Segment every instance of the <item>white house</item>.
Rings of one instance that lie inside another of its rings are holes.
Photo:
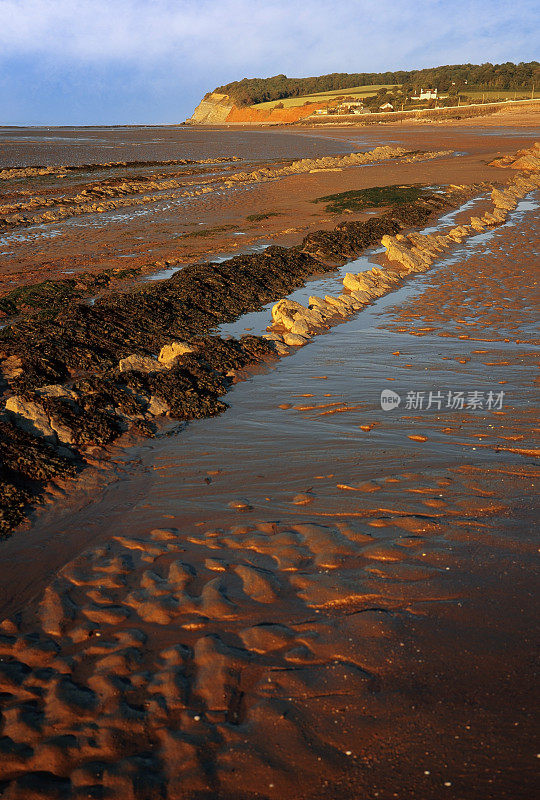
[[[436,100],[438,95],[438,89],[429,89],[425,90],[421,89],[419,94],[411,97],[411,99],[416,100]]]

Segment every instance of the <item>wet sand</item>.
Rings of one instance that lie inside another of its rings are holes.
[[[322,129],[284,133],[280,131],[200,131],[198,137],[223,135],[223,146],[218,152],[214,143],[207,149],[210,156],[239,157],[245,161],[213,167],[189,168],[133,169],[69,177],[69,195],[81,197],[71,212],[63,219],[0,231],[0,290],[4,293],[20,285],[108,269],[136,269],[144,276],[168,267],[206,259],[209,252],[220,257],[276,244],[291,246],[312,230],[331,229],[341,217],[325,213],[323,207],[312,203],[315,198],[341,191],[397,183],[434,185],[504,180],[501,170],[487,165],[498,155],[534,143],[536,129],[484,128],[427,128],[382,125],[371,128]],[[449,156],[418,163],[377,163],[334,172],[292,175],[265,182],[241,182],[234,186],[223,186],[226,175],[245,168],[247,151],[253,140],[254,162],[261,165],[259,137],[265,137],[275,145],[268,150],[283,159],[293,156],[332,155],[370,149],[382,143],[414,150],[452,150]],[[2,180],[2,205],[7,208],[34,197],[42,201],[56,198],[66,190],[66,179],[40,177],[28,183]],[[131,156],[194,156],[193,130],[180,130],[191,146],[157,148],[151,145],[119,149],[116,158]],[[76,211],[90,202],[100,208],[99,197],[83,199],[81,192],[94,188],[110,190],[112,182],[121,188],[112,201],[120,206],[81,214]],[[67,159],[63,145],[50,153],[49,161],[60,164]],[[19,142],[10,158],[28,158],[27,144]],[[135,189],[141,176],[152,181],[154,188]],[[248,216],[269,213],[276,214],[261,221],[249,221]],[[366,219],[366,213],[345,215],[346,220]],[[95,151],[95,157],[113,152],[110,148]],[[158,188],[173,180],[179,187]],[[129,192],[124,188],[128,180],[136,181]],[[33,214],[49,213],[38,206]],[[302,142],[292,150],[290,140]],[[166,141],[174,136],[167,130]]]
[[[102,797],[241,800],[249,798],[460,798],[532,798],[537,754],[532,746],[534,530],[537,517],[538,447],[535,384],[539,340],[537,326],[538,192],[529,194],[501,227],[469,238],[438,259],[430,271],[411,280],[289,357],[237,384],[227,397],[231,409],[218,418],[190,423],[183,431],[117,453],[116,482],[74,507],[49,509],[30,529],[1,543],[6,565],[2,583],[1,689],[4,703],[1,775],[5,798]],[[270,311],[262,310],[220,329],[224,335],[265,329]],[[446,409],[447,392],[482,393],[483,408]],[[407,393],[442,393],[441,408],[406,409]],[[403,397],[399,410],[383,412],[378,399],[386,387]],[[342,271],[366,269],[382,260],[378,247]],[[488,393],[505,391],[500,408],[486,409]],[[332,293],[338,274],[307,290]],[[439,169],[433,161],[416,169]],[[464,210],[445,224],[459,223]]]

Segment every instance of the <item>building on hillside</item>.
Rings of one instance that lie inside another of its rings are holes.
[[[316,109],[314,113],[317,115],[328,115],[329,113],[329,109],[327,108],[319,108],[321,109]]]
[[[356,103],[352,103],[342,103],[338,105],[337,114],[359,114],[366,113],[363,106],[362,102]]]
[[[386,102],[386,103],[380,106],[379,109],[384,112],[389,112],[394,111],[394,108],[392,104],[388,102]]]
[[[419,94],[411,96],[411,100],[437,100],[438,94],[438,89],[429,89],[425,90],[421,89]]]

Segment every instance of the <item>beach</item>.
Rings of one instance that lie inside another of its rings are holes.
[[[40,484],[11,507],[0,546],[4,565],[0,588],[1,795],[6,798],[119,797],[136,800],[415,798],[532,798],[537,758],[533,745],[535,525],[538,515],[538,170],[524,165],[535,152],[534,114],[522,126],[492,117],[457,124],[273,130],[157,129],[16,131],[1,135],[0,288],[5,413],[0,421],[42,442],[32,456],[43,472]],[[383,187],[408,191],[398,200],[334,212],[319,198]],[[171,369],[162,348],[179,341],[189,348]],[[22,439],[13,462],[23,476],[26,439]],[[36,410],[29,428],[29,402],[46,410],[48,429]],[[380,403],[386,390],[393,393],[393,408]],[[116,365],[134,354],[136,367]]]

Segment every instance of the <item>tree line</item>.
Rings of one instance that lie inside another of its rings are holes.
[[[317,77],[297,78],[289,78],[283,74],[267,78],[246,78],[215,88],[215,92],[229,95],[237,106],[246,106],[264,102],[360,86],[383,84],[403,84],[417,88],[436,88],[441,92],[471,90],[477,91],[500,90],[528,90],[534,83],[538,87],[540,83],[540,62],[494,64],[488,63],[480,65],[468,64],[440,66],[421,70],[372,73],[335,73]]]

